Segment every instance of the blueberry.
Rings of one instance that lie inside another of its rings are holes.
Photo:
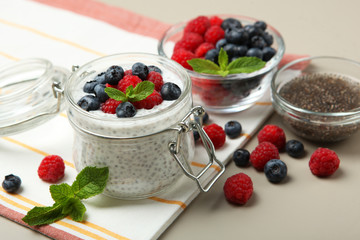
[[[97,83],[104,84],[106,84],[105,72],[101,72],[103,73],[98,74],[94,79]]]
[[[154,71],[159,73],[162,74],[162,70],[158,67],[153,65],[149,65],[148,68],[148,70],[149,72]]]
[[[234,18],[226,18],[228,19],[224,19],[221,25],[221,28],[225,30],[231,28],[242,28],[242,25],[240,21]]]
[[[226,135],[230,137],[231,139],[236,138],[241,135],[242,128],[241,124],[237,121],[235,120],[231,120],[233,121],[228,121],[225,125],[225,131]]]
[[[267,24],[263,21],[256,21],[254,24],[254,26],[263,30],[264,32],[267,27]]]
[[[200,135],[198,131],[194,130],[193,131],[194,140],[195,142],[198,141],[200,139]]]
[[[97,84],[100,84],[95,80],[87,82],[84,84],[83,91],[86,93],[94,93],[94,89]]]
[[[286,164],[282,161],[278,159],[272,159],[267,162],[264,167],[264,172],[267,178],[270,182],[277,183],[283,180],[287,175],[287,168]]]
[[[109,97],[108,95],[105,91],[106,85],[102,84],[97,84],[94,89],[95,94],[97,98],[98,98],[101,103],[105,102],[105,101],[110,98]]]
[[[137,111],[135,107],[134,107],[132,103],[128,102],[121,102],[116,109],[116,113],[117,117],[122,118],[126,118],[135,116]]]
[[[258,36],[263,34],[263,31],[260,29],[252,25],[246,25],[244,28],[244,30],[248,32],[249,36],[249,38],[252,38],[254,36]]]
[[[217,50],[218,48],[219,50],[224,47],[227,43],[226,39],[224,38],[222,39],[221,39],[217,41],[215,46]]]
[[[209,118],[209,116],[207,112],[205,112],[202,116],[202,124],[206,124],[208,122]],[[196,123],[197,121],[200,125],[200,120],[198,116],[195,116]]]
[[[208,51],[205,55],[205,59],[208,60],[215,62],[213,63],[218,63],[219,50],[221,49],[212,49]]]
[[[259,36],[255,36],[251,38],[250,43],[251,47],[256,48],[262,49],[267,46],[267,45],[264,39],[262,38],[264,37]]]
[[[265,61],[269,61],[276,53],[276,50],[270,47],[266,47],[262,49],[263,56],[263,60]]]
[[[6,175],[4,181],[2,182],[2,186],[4,190],[10,193],[16,192],[20,187],[21,185],[21,179],[19,177],[12,174],[8,175]]]
[[[241,45],[247,44],[249,39],[249,34],[243,29],[227,29],[225,32],[225,38],[228,43],[232,43],[236,44]]]
[[[100,103],[99,99],[92,95],[85,95],[87,96],[83,96],[77,103],[81,108],[87,111],[98,110],[100,107]]]
[[[257,57],[261,59],[262,59],[263,55],[262,50],[261,50],[258,48],[252,48],[248,49],[248,50],[246,54],[246,56],[251,57]]]
[[[267,45],[267,46],[271,46],[273,44],[274,40],[273,41],[273,36],[267,32],[263,32],[262,37],[265,41]]]
[[[166,82],[162,87],[160,93],[164,101],[165,100],[175,100],[179,98],[181,94],[181,90],[179,86],[174,83],[170,82]]]
[[[244,149],[237,149],[233,154],[233,160],[236,165],[236,166],[241,167],[245,167],[249,165],[250,154],[248,150]]]
[[[225,45],[223,49],[227,52],[229,58],[231,58],[236,57],[236,58],[240,57],[245,56],[246,53],[248,49],[247,46],[243,45],[237,45],[230,43],[226,45]]]
[[[288,142],[287,140],[286,146],[285,148],[287,153],[292,157],[297,158],[301,157],[305,153],[304,148],[304,146],[300,141],[296,140],[289,140]]]
[[[140,62],[136,62],[138,63],[133,64],[132,69],[132,74],[137,76],[142,80],[146,80],[147,74],[148,76],[149,71],[148,67],[144,64]]]
[[[236,45],[232,43],[230,43],[226,44],[223,48],[223,49],[227,54],[229,58],[231,58],[235,56],[235,53]]]
[[[106,83],[113,85],[117,85],[119,81],[123,78],[124,74],[124,71],[122,67],[120,66],[115,65],[108,68],[105,73],[105,79]]]

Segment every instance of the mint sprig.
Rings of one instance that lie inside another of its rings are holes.
[[[118,101],[125,102],[129,101],[132,102],[140,101],[146,98],[151,94],[153,93],[155,87],[154,83],[153,83],[149,81],[143,81],[138,84],[137,84],[135,88],[131,85],[130,86],[126,88],[126,94],[121,91],[117,89],[109,87],[105,88],[105,92],[107,93],[109,97]]]
[[[100,168],[87,166],[77,175],[76,179],[71,186],[66,183],[50,186],[50,192],[52,197],[55,202],[52,206],[44,207],[35,207],[29,211],[25,217],[22,220],[31,226],[38,225],[50,224],[67,216],[69,216],[75,221],[82,221],[87,207],[80,201],[102,193],[105,188],[109,174],[109,170],[108,167]]]
[[[192,67],[195,72],[208,74],[221,75],[223,78],[229,74],[246,73],[250,73],[258,70],[264,67],[266,63],[260,59],[256,57],[241,57],[233,61],[229,64],[228,56],[225,50],[221,48],[219,53],[218,60],[219,65],[209,60],[197,58],[192,59],[187,61],[190,66]]]

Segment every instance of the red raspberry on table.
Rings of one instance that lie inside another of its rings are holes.
[[[114,114],[116,113],[116,109],[121,102],[122,101],[117,101],[114,99],[108,98],[110,99],[108,99],[102,104],[101,105],[101,110],[105,113]]]
[[[164,83],[162,76],[160,73],[153,71],[149,72],[149,73],[147,77],[147,81],[149,81],[153,83],[154,83],[155,87],[155,90],[159,92],[160,92],[162,87]]]
[[[257,136],[258,140],[259,143],[264,142],[270,142],[274,144],[278,149],[280,151],[284,150],[286,143],[286,137],[284,132],[283,129],[275,125],[265,125],[259,132]]]
[[[196,56],[196,55],[190,51],[183,49],[179,49],[175,51],[174,51],[172,56],[171,59],[177,62],[185,68],[191,70],[193,70],[191,66],[187,63],[187,61],[197,57]]]
[[[160,94],[160,93],[155,90],[154,90],[152,94],[150,94],[147,98],[140,101],[132,102],[136,109],[151,109],[155,106],[160,104],[164,101],[163,100]]]
[[[238,173],[228,178],[225,183],[223,189],[226,199],[230,202],[236,204],[242,205],[246,203],[251,198],[253,191],[253,184],[251,178],[247,175],[243,173]]]
[[[207,42],[205,42],[201,44],[196,48],[195,53],[196,57],[200,58],[204,57],[207,52],[208,51],[215,48],[215,45],[211,43]]]
[[[203,127],[204,130],[210,139],[213,144],[215,149],[217,149],[221,147],[225,144],[226,138],[226,134],[223,128],[220,126],[214,123]]]
[[[215,25],[213,26],[211,26],[205,33],[204,38],[206,42],[209,42],[213,44],[216,44],[218,40],[224,38],[225,34],[224,30],[219,26]]]
[[[53,183],[57,182],[59,180],[64,177],[64,173],[65,167],[63,159],[60,156],[56,155],[47,155],[41,162],[38,168],[38,175],[42,180]]]
[[[200,34],[196,33],[188,32],[190,33],[184,33],[184,35],[181,40],[176,43],[174,47],[174,51],[178,50],[178,49],[182,48],[189,51],[194,52],[197,47],[202,43],[204,42],[204,38]]]
[[[200,16],[196,18],[189,21],[186,25],[184,29],[184,32],[192,32],[197,33],[201,35],[203,35],[210,26],[210,21],[208,17],[204,16]]]
[[[126,92],[126,88],[132,85],[134,89],[138,83],[142,82],[142,81],[138,76],[132,75],[127,75],[123,77],[124,78],[120,80],[117,86],[117,89],[125,93]]]
[[[217,16],[212,16],[211,18],[210,16],[209,22],[210,20],[210,24],[211,26],[218,25],[216,26],[221,26],[221,25],[223,21],[224,20]]]
[[[325,148],[318,148],[318,149],[314,151],[310,158],[309,165],[311,172],[315,175],[321,177],[326,177],[331,175],[339,168],[340,162],[339,158],[335,152],[329,149]]]
[[[250,157],[250,161],[254,168],[259,171],[263,171],[264,169],[265,164],[270,160],[275,159],[279,159],[280,157],[279,152],[276,146],[273,144],[269,142],[262,142],[251,152]]]

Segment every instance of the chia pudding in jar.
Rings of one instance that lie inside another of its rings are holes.
[[[73,159],[78,172],[87,166],[109,167],[110,174],[104,194],[113,197],[123,199],[140,199],[155,195],[163,191],[175,183],[183,173],[179,163],[174,160],[169,150],[169,143],[179,141],[180,146],[178,154],[180,160],[184,166],[188,166],[188,162],[194,157],[194,143],[193,136],[191,131],[185,133],[179,138],[179,124],[188,114],[192,107],[191,86],[190,78],[180,65],[168,59],[155,55],[149,54],[132,53],[112,55],[95,60],[77,69],[70,78],[65,87],[65,94],[68,105],[68,118],[75,131],[75,139],[73,149]],[[105,113],[100,110],[87,111],[79,106],[79,101],[85,94],[82,88],[86,82],[92,81],[100,74],[104,72],[111,66],[117,65],[122,67],[125,71],[131,69],[132,65],[138,61],[148,66],[155,66],[160,69],[164,83],[171,82],[176,84],[181,90],[181,94],[176,100],[164,100],[156,106],[150,109],[137,109],[135,116],[122,118],[114,114]],[[190,121],[186,117],[184,123]]]

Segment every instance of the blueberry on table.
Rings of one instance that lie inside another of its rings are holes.
[[[80,107],[86,111],[98,110],[100,107],[100,103],[99,99],[92,95],[86,95],[82,97],[77,103]]]
[[[109,100],[109,97],[107,93],[105,91],[106,85],[102,84],[97,84],[94,89],[95,94],[97,98],[98,98],[101,103],[104,103],[108,98]]]
[[[147,74],[148,76],[149,71],[148,67],[144,64],[140,62],[136,62],[138,63],[133,64],[132,69],[132,74],[139,77],[142,81],[146,80]]]
[[[6,175],[4,181],[2,183],[2,188],[6,191],[10,193],[14,193],[15,192],[20,188],[21,184],[21,179],[19,177],[12,174],[8,175]]]
[[[245,167],[249,165],[250,154],[248,150],[244,149],[236,149],[238,150],[234,151],[233,156],[232,158],[236,166],[241,167]]]
[[[305,153],[304,148],[304,146],[300,141],[296,140],[288,140],[285,147],[287,154],[292,157],[297,158],[301,157]]]
[[[175,100],[179,98],[181,94],[181,90],[179,86],[177,84],[170,82],[166,82],[162,87],[160,93],[163,100]]]
[[[116,113],[117,117],[122,118],[126,118],[135,116],[137,111],[135,107],[134,107],[132,103],[128,102],[121,102],[116,109]]]
[[[105,75],[105,82],[111,85],[117,85],[119,81],[123,78],[124,74],[124,71],[122,67],[121,66],[113,65],[106,70]]]
[[[287,175],[287,168],[286,164],[282,161],[278,159],[272,159],[267,162],[264,167],[264,172],[267,178],[270,182],[277,183],[283,180]]]
[[[228,121],[225,125],[225,132],[227,136],[233,139],[234,138],[238,138],[236,137],[240,136],[242,130],[242,126],[241,125],[238,121],[232,120],[233,121]]]

